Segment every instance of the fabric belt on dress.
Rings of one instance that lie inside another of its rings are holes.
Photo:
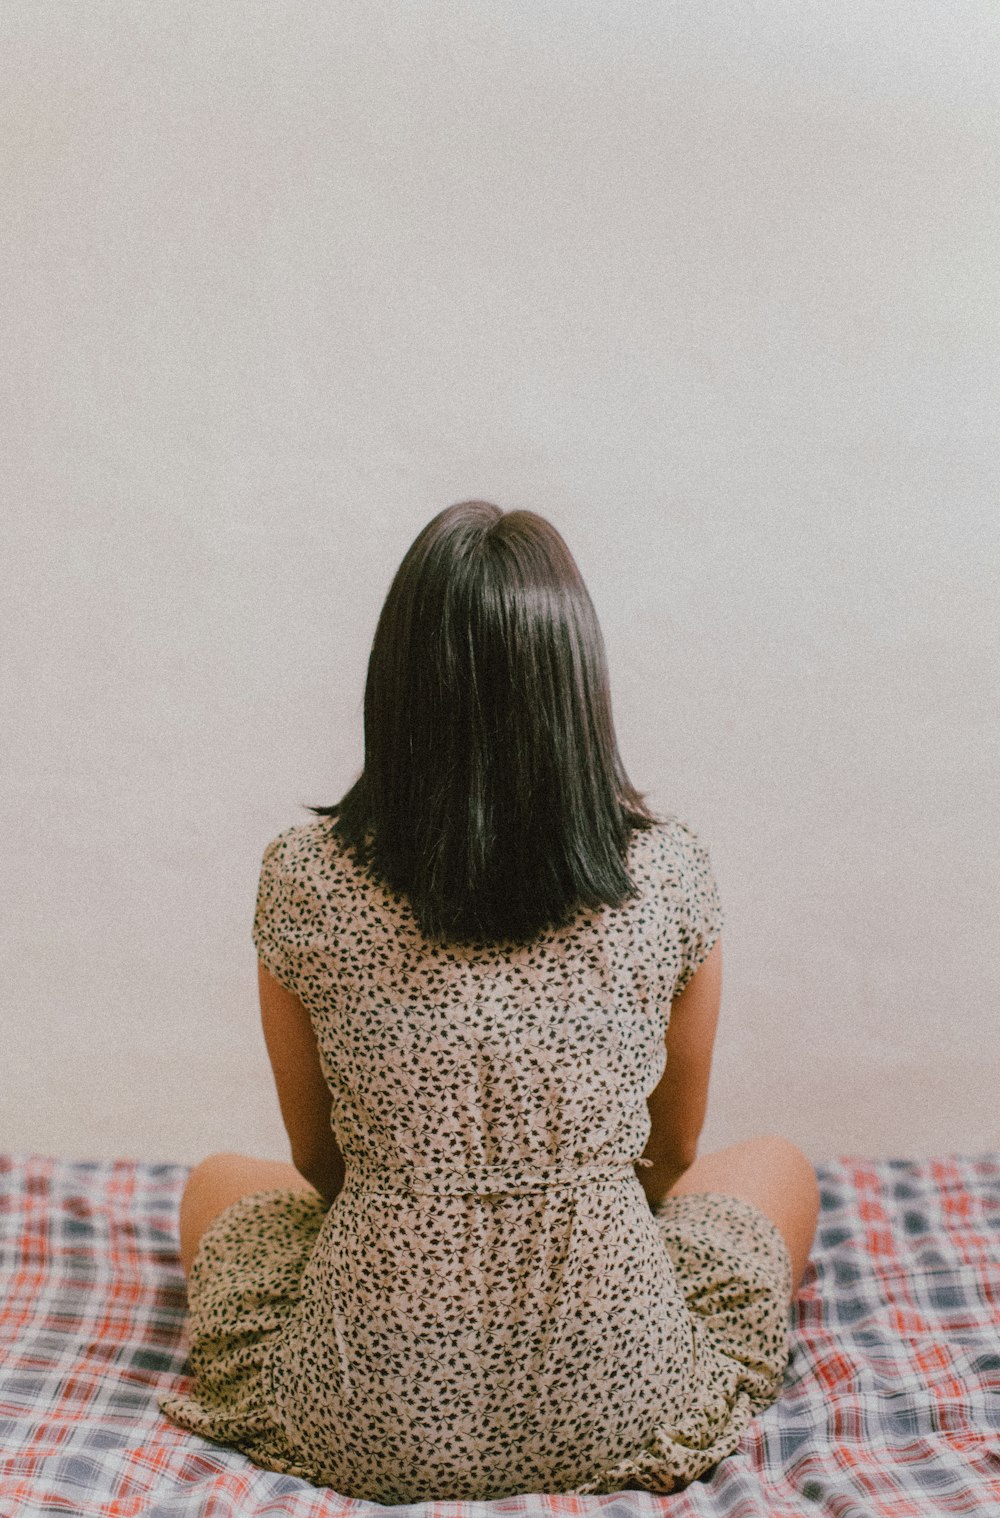
[[[345,1184],[352,1182],[371,1190],[412,1194],[477,1195],[517,1194],[554,1187],[572,1186],[611,1179],[620,1180],[634,1175],[634,1165],[652,1166],[652,1160],[640,1156],[625,1159],[545,1166],[531,1166],[526,1164],[484,1165],[465,1167],[382,1166],[359,1162],[355,1157],[347,1157]]]

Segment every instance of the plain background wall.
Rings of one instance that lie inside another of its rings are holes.
[[[997,1147],[998,451],[1000,400],[1000,12],[992,0],[723,4],[708,0],[446,0],[393,4],[10,2],[0,12],[3,594],[2,1148],[191,1161],[214,1147],[287,1152],[260,1033],[250,927],[261,852],[268,839],[346,789],[361,762],[361,699],[369,642],[390,576],[418,528],[443,505],[475,494],[548,514],[575,550],[605,627],[621,747],[635,782],[698,829],[711,850],[727,914],[725,990],[707,1145],[780,1127],[817,1158],[848,1150],[880,1155]]]

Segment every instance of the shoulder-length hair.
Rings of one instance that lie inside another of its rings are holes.
[[[469,943],[529,940],[546,927],[564,926],[581,907],[620,906],[637,892],[626,865],[630,832],[655,821],[623,770],[613,726],[604,644],[594,608],[573,556],[550,522],[529,511],[504,512],[491,503],[467,500],[442,510],[417,535],[394,577],[379,619],[369,661],[364,701],[364,769],[337,805],[308,809],[335,818],[334,831],[373,876],[408,898],[421,932],[429,939]]]

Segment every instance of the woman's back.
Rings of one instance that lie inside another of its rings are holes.
[[[691,1394],[691,1330],[685,1302],[634,1168],[650,1133],[646,1098],[662,1075],[669,1005],[677,987],[710,949],[722,923],[708,859],[693,833],[675,818],[632,836],[629,865],[639,894],[622,908],[582,911],[568,927],[547,930],[527,944],[475,948],[431,943],[420,934],[407,903],[360,870],[325,818],[284,832],[265,851],[253,937],[263,962],[308,1008],[333,1098],[335,1134],[347,1165],[345,1185],[323,1223],[302,1278],[300,1309],[272,1345],[267,1376],[272,1414],[316,1479],[377,1501],[415,1500],[428,1490],[465,1498],[581,1486],[644,1444],[652,1428],[677,1421]]]
[[[656,821],[624,771],[614,731],[603,642],[589,594],[563,539],[542,517],[473,501],[445,509],[418,534],[395,575],[377,625],[365,687],[365,767],[340,801],[276,838],[265,851],[254,926],[264,1029],[295,1168],[218,1155],[193,1172],[181,1211],[182,1248],[188,1256],[194,1391],[161,1404],[183,1426],[242,1448],[260,1463],[381,1503],[498,1497],[523,1491],[615,1491],[627,1483],[666,1493],[732,1452],[753,1412],[773,1399],[785,1361],[790,1255],[771,1213],[785,1218],[787,1205],[722,1163],[702,1193],[694,1151],[703,1121],[719,992],[720,905],[707,852],[677,817]]]
[[[546,929],[529,942],[474,946],[429,941],[419,932],[407,902],[360,870],[326,818],[287,829],[267,846],[262,866],[253,934],[259,956],[274,976],[299,996],[309,1011],[334,1094],[335,1126],[346,1158],[383,1166],[448,1166],[627,1159],[641,1152],[650,1122],[643,1102],[662,1072],[669,1006],[694,964],[705,958],[721,928],[721,909],[707,854],[693,832],[674,817],[632,836],[628,858],[640,894],[619,909],[582,910],[567,927]]]

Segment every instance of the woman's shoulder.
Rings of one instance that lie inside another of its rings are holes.
[[[270,840],[263,851],[263,867],[300,880],[308,878],[319,884],[325,883],[331,884],[340,879],[353,863],[346,848],[335,831],[332,817],[323,815],[302,823],[290,825]]]
[[[659,815],[649,827],[634,830],[630,842],[630,863],[634,874],[645,876],[661,881],[680,884],[694,869],[703,870],[708,864],[708,851],[700,835],[692,826],[675,814],[667,812]]]

